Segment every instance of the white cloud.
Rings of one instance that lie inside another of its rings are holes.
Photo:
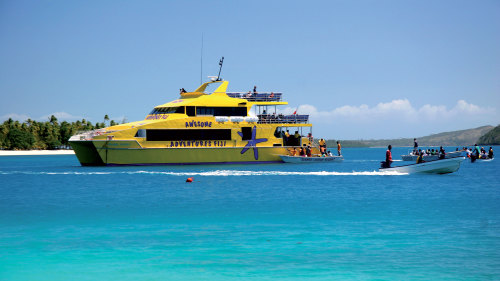
[[[309,114],[313,118],[318,117],[322,118],[329,117],[353,117],[362,119],[367,118],[375,118],[388,117],[392,118],[397,117],[404,117],[409,120],[418,121],[425,119],[431,121],[436,120],[436,118],[452,118],[465,115],[490,115],[495,113],[495,108],[482,108],[474,104],[470,104],[463,100],[459,100],[453,108],[449,109],[443,105],[434,105],[426,104],[419,108],[415,108],[407,99],[399,99],[384,103],[380,103],[375,106],[371,107],[365,104],[357,106],[346,105],[327,111],[319,111],[315,106],[307,104],[299,106],[297,112],[303,114]],[[281,111],[285,114],[291,114],[296,109],[288,107]]]
[[[53,114],[59,121],[73,121],[80,120],[85,117],[77,116],[75,116],[71,114],[64,112],[55,112],[50,114],[49,114],[36,118],[34,118],[30,116],[25,114],[21,114],[13,113],[7,114],[0,117],[0,120],[6,120],[10,118],[17,121],[23,122],[27,120],[27,119],[31,119],[43,122],[48,121]]]
[[[60,121],[70,121],[79,120],[83,118],[84,117],[79,116],[75,116],[71,114],[64,112],[56,112],[37,118],[37,120],[43,121],[47,121],[53,115]]]
[[[20,121],[23,122],[28,119],[31,118],[27,115],[23,114],[9,113],[11,114],[7,114],[0,117],[0,120],[9,120],[7,119],[11,118],[16,121]]]
[[[315,126],[315,131],[320,133],[325,137],[338,137],[355,139],[360,138],[385,138],[418,136],[450,130],[466,129],[486,125],[497,125],[499,117],[495,109],[490,107],[481,107],[459,99],[451,109],[444,105],[426,104],[420,107],[414,107],[408,99],[397,99],[389,102],[381,103],[371,106],[365,104],[357,105],[345,105],[329,110],[319,111],[315,106],[307,104],[298,106],[298,114],[309,114],[311,121]],[[288,107],[283,110],[283,114],[292,114],[296,108]]]

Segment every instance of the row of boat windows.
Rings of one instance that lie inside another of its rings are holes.
[[[154,108],[148,115],[161,114],[166,114],[179,113],[186,114],[189,116],[199,116],[197,115],[204,116],[247,116],[247,107],[200,107],[188,106],[186,107],[182,106],[180,107],[172,107]]]
[[[139,130],[135,137],[144,137],[145,132],[146,141],[179,141],[188,140],[192,141],[203,140],[231,140],[231,129],[149,129],[145,130]]]

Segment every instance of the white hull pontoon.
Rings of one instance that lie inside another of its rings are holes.
[[[425,162],[417,164],[412,164],[400,166],[396,166],[388,168],[379,168],[379,171],[394,171],[402,173],[430,173],[443,174],[455,172],[459,169],[461,162],[465,160],[465,157],[457,157],[451,158],[444,159]]]
[[[316,157],[310,157],[296,156],[292,156],[280,155],[280,157],[284,163],[309,163],[330,162],[342,162],[343,160],[343,156],[336,156]]]

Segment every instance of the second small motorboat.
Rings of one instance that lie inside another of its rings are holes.
[[[449,158],[430,161],[400,166],[388,167],[383,167],[379,168],[379,171],[394,171],[402,173],[427,173],[444,174],[456,172],[459,168],[461,163],[465,160],[465,157],[455,157],[453,158]]]

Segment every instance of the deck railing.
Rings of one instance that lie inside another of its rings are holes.
[[[278,102],[282,100],[282,93],[274,92],[259,92],[255,93],[249,92],[251,93],[239,92],[227,92],[229,93],[225,93],[230,97],[235,98],[247,99],[245,100],[256,102],[268,102],[266,101],[274,102]]]
[[[260,119],[259,120],[258,123],[265,124],[288,123],[286,124],[303,124],[308,123],[309,115],[287,115],[277,114],[279,115],[271,114],[261,114],[256,116]]]

